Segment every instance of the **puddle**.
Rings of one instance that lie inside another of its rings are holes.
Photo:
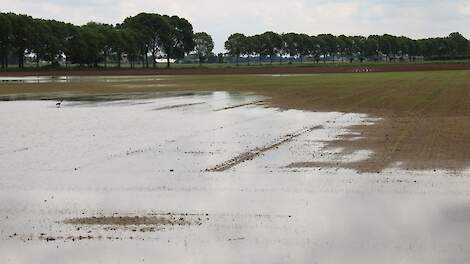
[[[160,76],[154,76],[148,75],[150,76],[28,76],[6,77],[0,77],[0,83],[24,83],[28,84],[41,83],[56,83],[79,82],[117,82],[121,83],[123,82],[146,81],[158,81],[164,79]]]
[[[397,168],[390,168],[380,173],[358,173],[339,165],[367,159],[373,154],[367,149],[348,153],[341,149],[325,148],[328,142],[343,138],[354,140],[357,136],[347,129],[358,124],[371,124],[377,120],[363,114],[281,111],[262,105],[266,99],[250,95],[221,92],[209,93],[178,92],[180,93],[99,95],[95,97],[66,97],[60,108],[55,107],[55,101],[0,101],[0,263],[62,263],[76,260],[82,263],[136,263],[157,260],[164,263],[239,263],[242,256],[244,262],[319,263],[417,263],[462,263],[470,258],[470,211],[468,205],[470,194],[470,172],[408,171]]]

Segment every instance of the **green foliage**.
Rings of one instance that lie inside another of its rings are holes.
[[[12,43],[11,44],[10,38],[12,34],[12,30],[13,30],[12,24],[7,14],[0,13],[0,53],[1,67],[3,68],[7,67],[8,62],[7,57],[10,51]]]
[[[225,48],[228,52],[231,55],[236,57],[236,61],[238,65],[238,60],[241,55],[242,54],[246,53],[245,54],[250,52],[250,47],[249,42],[246,36],[240,33],[235,33],[231,35],[230,35],[228,39],[225,43]]]
[[[193,38],[195,46],[195,51],[198,56],[200,65],[202,63],[211,55],[214,48],[214,43],[211,36],[205,32],[199,32],[194,34]]]
[[[225,47],[230,55],[237,57],[237,64],[239,56],[247,54],[248,58],[253,55],[258,56],[260,64],[264,57],[268,56],[271,63],[277,55],[281,61],[284,56],[288,55],[290,59],[295,58],[303,62],[303,58],[308,56],[315,61],[319,62],[321,58],[324,60],[334,60],[335,58],[348,59],[352,62],[355,60],[364,61],[366,58],[372,61],[383,61],[404,60],[405,57],[412,61],[419,56],[426,58],[437,58],[442,59],[449,58],[464,58],[470,56],[470,42],[459,33],[453,33],[444,38],[436,38],[415,40],[402,36],[399,37],[387,34],[383,35],[371,35],[367,37],[359,36],[347,36],[345,35],[335,36],[331,34],[321,34],[317,36],[309,36],[305,34],[291,33],[279,34],[269,31],[262,34],[247,37],[239,33],[232,34],[226,42]]]
[[[194,35],[192,26],[186,19],[175,16],[169,17],[165,16],[170,26],[169,29],[169,33],[163,40],[163,49],[167,55],[167,66],[170,67],[170,59],[182,59],[185,55],[193,50],[195,46],[193,36]]]
[[[283,45],[282,38],[281,36],[273,32],[269,31],[267,32],[266,32],[261,35],[262,43],[261,55],[268,56],[270,57],[271,64],[273,60],[273,56],[282,52]]]
[[[149,64],[149,56],[151,56],[153,65],[156,66],[157,57],[165,55],[169,63],[170,59],[180,59],[193,50],[195,46],[193,38],[193,27],[186,19],[175,16],[170,17],[157,14],[143,13],[125,19],[124,24],[112,25],[90,22],[82,26],[76,26],[52,20],[35,19],[28,16],[9,13],[0,13],[0,57],[2,68],[6,68],[13,55],[17,57],[15,61],[21,69],[24,65],[25,55],[31,55],[30,58],[34,58],[39,66],[40,61],[46,61],[56,65],[65,58],[66,64],[74,63],[91,67],[97,67],[99,63],[104,63],[106,68],[109,59],[113,58],[120,66],[122,58],[126,57],[133,68],[134,61],[140,59],[147,68]]]
[[[9,64],[16,63],[20,69],[24,67],[25,58],[35,61],[38,66],[45,62],[55,65],[65,61],[65,64],[79,64],[83,66],[96,67],[102,63],[106,67],[111,60],[120,67],[121,61],[126,60],[132,67],[140,60],[142,67],[157,66],[157,59],[166,58],[168,68],[171,60],[179,60],[189,53],[194,51],[201,63],[211,56],[214,45],[212,38],[206,32],[194,34],[192,24],[185,19],[177,16],[169,16],[150,13],[142,13],[125,19],[122,24],[110,25],[92,22],[82,26],[77,26],[54,20],[36,19],[26,15],[19,15],[12,13],[0,13],[0,62],[2,68],[7,68]],[[389,35],[353,36],[325,34],[311,36],[295,33],[279,34],[269,31],[261,34],[246,36],[240,33],[231,34],[225,43],[225,47],[229,54],[236,59],[237,65],[241,57],[250,64],[251,57],[257,56],[260,64],[268,56],[271,63],[277,58],[282,62],[283,57],[303,61],[306,56],[312,61],[343,59],[363,61],[367,59],[373,61],[413,60],[417,57],[422,57],[427,60],[440,59],[440,60],[466,58],[470,57],[470,45],[468,40],[457,31],[445,37],[414,40],[407,37]]]

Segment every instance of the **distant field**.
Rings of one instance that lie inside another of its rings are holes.
[[[363,171],[378,171],[396,162],[403,161],[403,167],[417,169],[432,169],[436,168],[459,169],[470,165],[470,98],[470,71],[433,71],[431,72],[414,72],[343,74],[281,75],[272,76],[268,75],[168,76],[159,80],[121,81],[107,83],[98,82],[91,78],[78,82],[66,83],[23,84],[5,83],[0,85],[0,94],[4,96],[10,94],[27,94],[31,98],[38,98],[37,95],[51,94],[55,96],[64,96],[72,94],[106,94],[136,92],[171,91],[179,90],[198,91],[235,91],[250,92],[271,97],[268,104],[283,109],[297,109],[317,111],[335,111],[365,113],[385,119],[372,127],[360,126],[353,129],[363,134],[365,139],[352,142],[338,141],[338,146],[354,149],[371,149],[375,151],[375,156],[366,162],[351,165]]]
[[[6,70],[0,71],[0,76],[101,76],[106,75],[111,76],[134,75],[229,75],[236,74],[240,75],[253,74],[304,74],[327,73],[351,73],[374,72],[404,72],[427,71],[458,70],[470,70],[470,62],[466,61],[440,61],[442,62],[396,63],[387,63],[383,62],[371,63],[329,63],[281,64],[277,63],[269,64],[250,64],[252,65],[241,64],[238,66],[234,64],[205,64],[200,66],[192,64],[176,64],[169,68],[159,64],[157,67],[142,68],[138,66],[133,69],[125,67],[119,68],[111,66],[107,68],[81,68],[77,67],[63,68],[51,68],[45,67],[35,68],[31,67],[20,70],[13,68]]]

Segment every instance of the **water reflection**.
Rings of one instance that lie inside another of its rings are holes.
[[[411,172],[392,168],[380,174],[359,174],[354,171],[332,167],[288,168],[289,164],[300,162],[345,162],[368,158],[370,152],[344,153],[340,150],[324,149],[326,143],[348,132],[348,127],[372,121],[365,115],[341,113],[313,113],[298,111],[280,111],[258,104],[265,98],[224,92],[198,93],[183,93],[115,95],[111,98],[79,97],[65,101],[59,110],[52,101],[22,101],[0,102],[1,129],[0,142],[0,263],[29,263],[33,262],[62,263],[74,260],[83,263],[143,262],[153,260],[170,263],[239,263],[242,256],[244,262],[319,263],[462,263],[469,259],[470,216],[468,206],[470,183],[468,172],[453,174],[449,172]],[[64,224],[63,220],[84,217],[115,216],[134,217],[168,213],[208,217],[198,225],[168,226],[152,231],[140,231],[141,226],[111,226]],[[223,171],[209,172],[205,170],[239,156],[273,144],[277,145]],[[285,137],[314,126],[320,127],[283,142]]]
[[[160,77],[152,75],[153,76],[26,76],[4,77],[0,76],[0,83],[56,83],[79,82],[122,82],[145,81],[157,81],[162,80],[163,77]]]

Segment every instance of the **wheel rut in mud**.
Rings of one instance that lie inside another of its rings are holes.
[[[246,161],[251,160],[260,155],[266,152],[292,140],[304,134],[323,127],[322,125],[315,125],[317,126],[307,127],[292,133],[287,134],[278,138],[272,142],[264,146],[253,149],[242,153],[213,167],[207,169],[204,171],[211,172],[220,172],[225,171],[238,165]]]

